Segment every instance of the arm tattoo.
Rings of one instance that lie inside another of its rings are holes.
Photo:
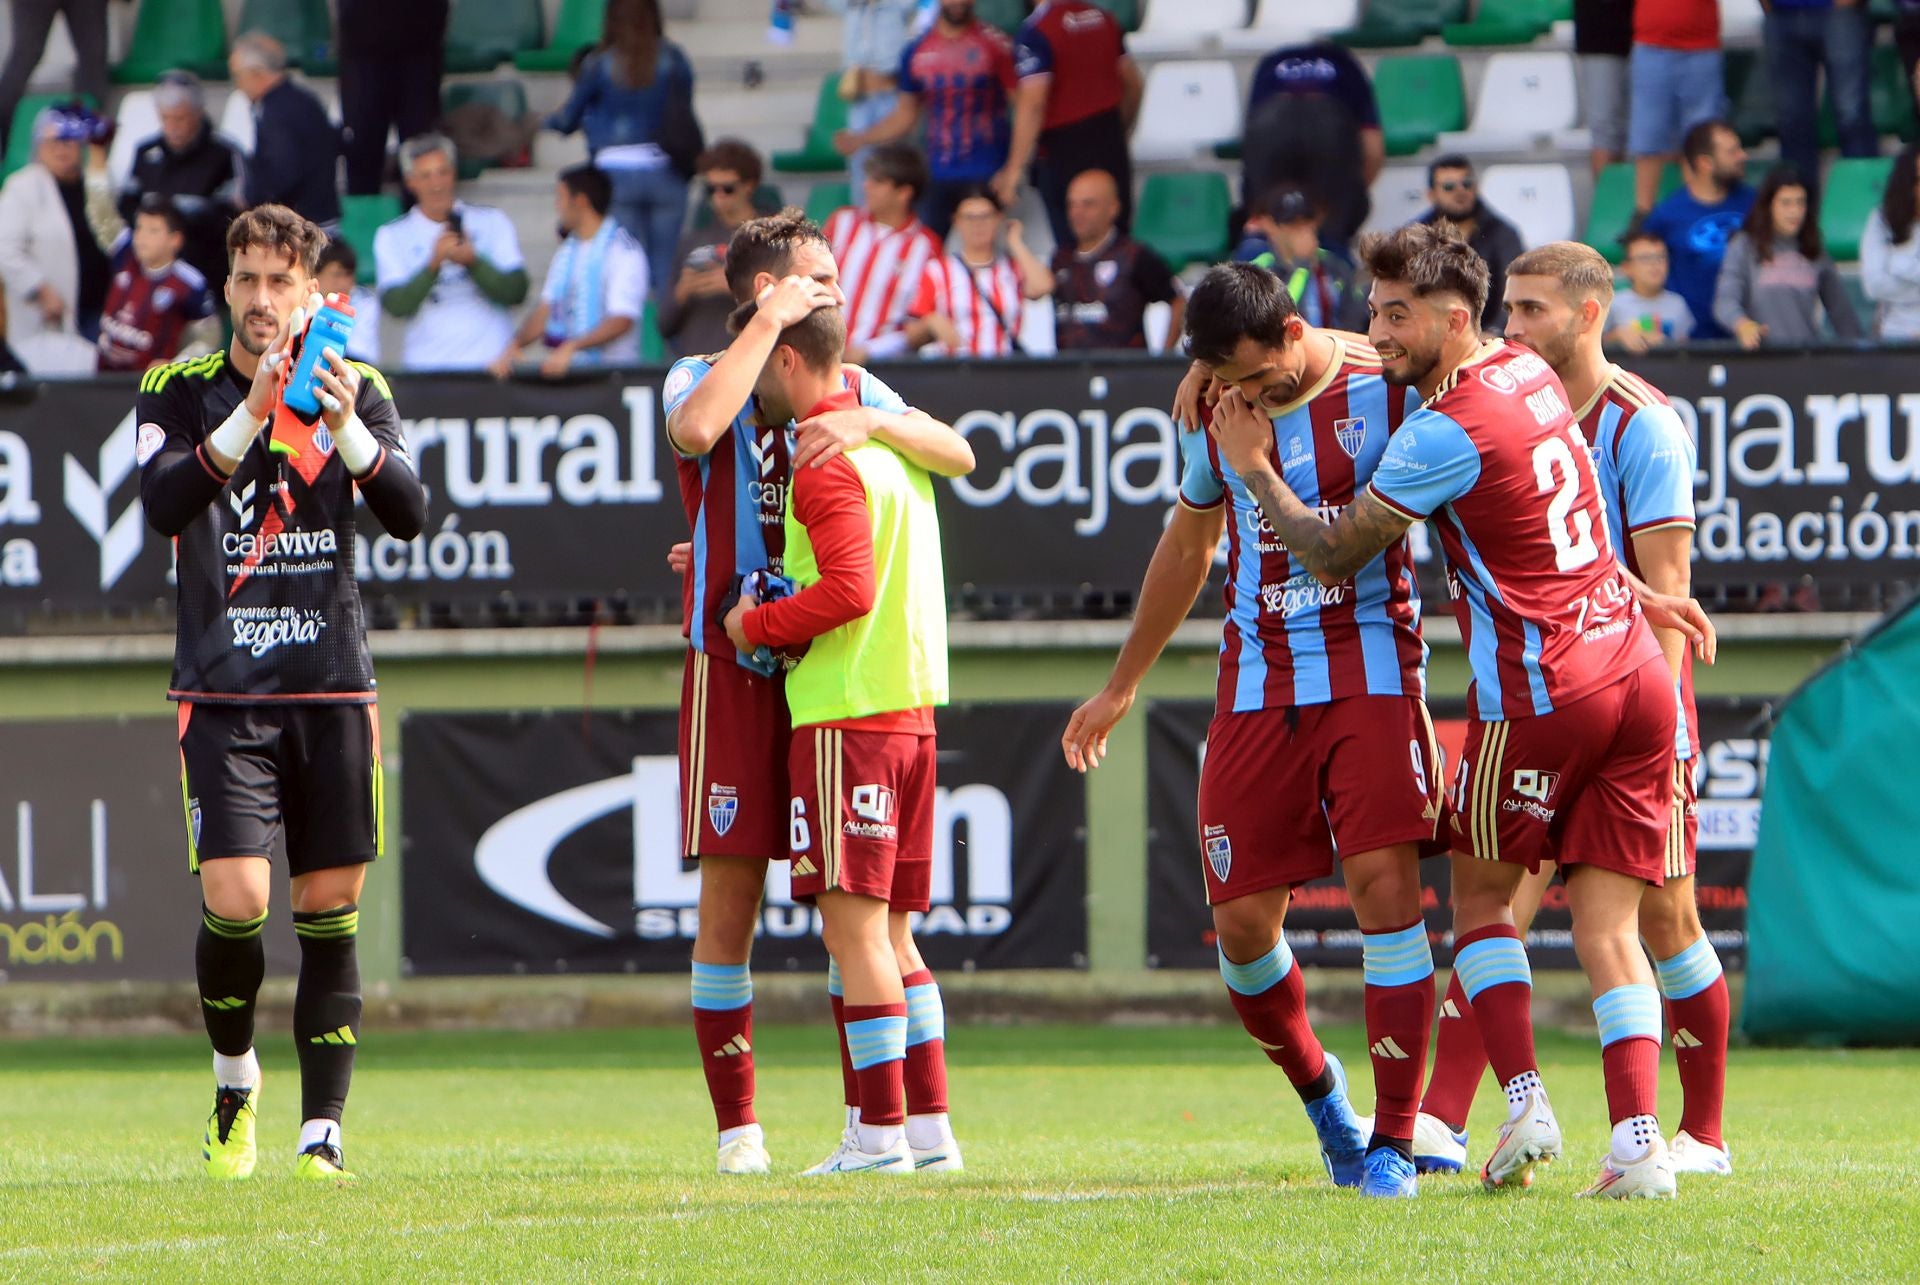
[[[1321,581],[1334,584],[1349,579],[1376,556],[1403,536],[1411,522],[1376,499],[1370,491],[1363,491],[1331,524],[1304,503],[1270,470],[1259,470],[1245,482],[1277,535],[1296,559]]]

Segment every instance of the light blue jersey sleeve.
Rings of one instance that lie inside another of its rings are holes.
[[[911,408],[890,386],[869,371],[862,369],[859,384],[861,392],[861,404],[868,408],[891,413],[906,414]]]
[[[1370,483],[1371,490],[1390,507],[1413,520],[1422,520],[1465,493],[1477,483],[1481,470],[1481,455],[1464,428],[1450,416],[1425,408],[1408,417],[1391,438]]]
[[[1180,501],[1191,508],[1203,510],[1219,507],[1224,497],[1224,487],[1213,469],[1206,445],[1205,431],[1179,431],[1178,436],[1182,467],[1182,478],[1180,486]]]
[[[1693,479],[1696,460],[1694,444],[1678,414],[1670,406],[1654,405],[1638,409],[1626,423],[1614,451],[1624,499],[1624,518],[1628,535],[1665,526],[1694,525]]]
[[[684,357],[675,362],[668,372],[661,389],[662,417],[663,423],[677,411],[698,384],[712,369],[711,364],[699,357]],[[675,445],[669,432],[667,441],[679,458],[690,458]]]

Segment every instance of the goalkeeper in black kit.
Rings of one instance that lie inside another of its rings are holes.
[[[355,942],[365,866],[382,850],[380,744],[371,659],[353,570],[355,491],[389,534],[406,541],[423,530],[427,505],[384,377],[328,346],[313,373],[321,413],[309,420],[287,404],[308,324],[321,305],[312,278],[326,235],[285,206],[265,205],[241,214],[229,227],[226,293],[236,330],[228,350],[150,370],[137,400],[137,456],[147,520],[175,543],[178,585],[177,641],[169,698],[177,702],[190,868],[200,877],[204,904],[195,957],[202,1010],[214,1050],[216,1096],[201,1147],[209,1175],[222,1179],[249,1178],[256,1164],[255,1123],[262,1077],[254,1049],[254,1006],[263,974],[272,849],[283,833],[291,881],[292,916],[301,954],[294,1018],[303,1099],[295,1174],[321,1180],[346,1179],[340,1131],[363,1011]]]

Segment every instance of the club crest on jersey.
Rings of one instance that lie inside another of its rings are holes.
[[[1223,826],[1208,825],[1203,829],[1203,843],[1205,858],[1216,880],[1224,883],[1228,878],[1232,862],[1232,855],[1230,837]]]
[[[1497,366],[1490,366],[1482,369],[1479,373],[1480,380],[1489,388],[1499,393],[1511,395],[1518,391],[1519,383],[1512,374],[1503,367]]]
[[[737,788],[718,784],[712,784],[707,799],[707,810],[709,821],[716,835],[723,836],[727,834],[737,818],[738,810]]]
[[[1335,420],[1333,425],[1336,442],[1350,458],[1356,457],[1365,441],[1367,429],[1364,416]]]
[[[1111,287],[1117,279],[1119,267],[1118,262],[1111,260],[1101,260],[1094,265],[1093,274],[1096,283],[1103,289]]]
[[[323,420],[316,428],[312,436],[311,440],[317,452],[323,456],[331,453],[334,447],[334,438]]]

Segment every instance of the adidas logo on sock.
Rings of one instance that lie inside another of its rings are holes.
[[[310,1037],[309,1042],[315,1044],[350,1046],[357,1046],[357,1040],[351,1029],[344,1025],[333,1031]]]
[[[1370,1050],[1373,1055],[1391,1060],[1407,1060],[1410,1055],[1398,1045],[1390,1035],[1377,1041],[1371,1046]]]
[[[1459,1019],[1463,1016],[1459,1008],[1450,998],[1443,1002],[1441,1010],[1441,1017],[1449,1019]]]
[[[791,864],[791,874],[796,876],[803,875],[812,875],[818,872],[818,867],[805,855],[793,857]]]
[[[743,1035],[735,1035],[718,1049],[714,1050],[711,1056],[716,1057],[723,1057],[747,1054],[751,1052],[751,1045]]]
[[[237,997],[229,997],[221,999],[216,999],[203,997],[203,1004],[207,1007],[220,1011],[232,1011],[245,1007],[247,1001]]]
[[[1676,1048],[1684,1048],[1688,1049],[1703,1047],[1703,1042],[1686,1029],[1682,1028],[1675,1031],[1673,1037],[1673,1043]]]

